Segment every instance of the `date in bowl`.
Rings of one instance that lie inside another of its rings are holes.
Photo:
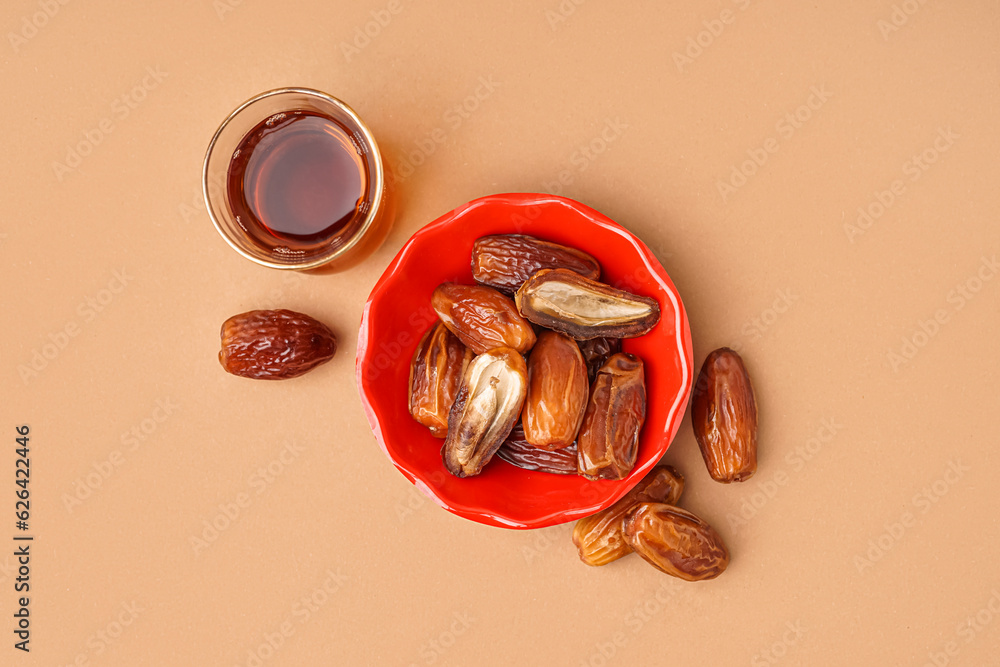
[[[570,199],[549,195],[524,193],[487,196],[465,204],[418,230],[397,254],[374,287],[365,306],[358,339],[356,379],[367,418],[378,443],[395,467],[435,503],[461,517],[489,525],[519,529],[540,528],[584,517],[608,507],[629,491],[661,458],[679,429],[692,385],[692,345],[687,315],[674,284],[650,250],[634,235],[599,212]],[[442,442],[409,415],[407,391],[411,359],[421,337],[438,319],[430,304],[432,291],[445,280],[473,285],[469,259],[474,241],[483,235],[521,233],[581,249],[597,258],[602,265],[602,282],[658,300],[661,311],[660,321],[646,336],[623,340],[623,351],[639,356],[645,364],[647,415],[640,437],[637,462],[631,473],[623,480],[589,480],[584,477],[523,470],[495,457],[477,477],[457,478],[446,472],[441,455]]]

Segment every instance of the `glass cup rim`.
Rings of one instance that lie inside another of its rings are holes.
[[[262,92],[250,98],[241,104],[224,119],[213,135],[205,154],[202,172],[202,189],[207,211],[215,228],[228,245],[244,257],[258,264],[271,268],[290,270],[307,270],[321,267],[341,257],[359,243],[381,213],[385,192],[385,180],[383,162],[380,150],[371,130],[351,107],[341,100],[320,90],[303,87],[283,87]],[[283,94],[298,94],[319,99],[338,108],[346,114],[362,133],[373,159],[373,170],[372,179],[374,186],[373,202],[360,226],[348,240],[331,252],[310,260],[292,264],[275,262],[250,253],[236,241],[216,215],[209,190],[209,164],[219,138],[228,127],[245,109],[262,100]]]

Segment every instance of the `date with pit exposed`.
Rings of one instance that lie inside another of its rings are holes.
[[[660,320],[660,308],[656,299],[627,292],[598,281],[602,271],[597,259],[577,249],[524,235],[492,235],[476,240],[470,260],[475,286],[446,282],[435,288],[430,301],[440,320],[422,339],[412,358],[408,396],[411,416],[437,437],[443,437],[442,458],[446,470],[459,477],[478,476],[495,456],[525,470],[561,474],[578,474],[591,479],[625,479],[635,466],[647,401],[642,360],[621,350],[621,339],[646,335]]]

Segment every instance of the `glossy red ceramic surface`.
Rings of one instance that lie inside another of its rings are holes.
[[[402,248],[376,284],[365,307],[359,333],[356,368],[359,391],[370,425],[380,446],[399,471],[439,505],[460,516],[486,524],[510,528],[537,528],[565,522],[595,513],[617,501],[659,461],[675,435],[684,414],[692,384],[692,345],[686,312],[671,280],[649,249],[627,230],[593,209],[567,198],[538,194],[506,194],[480,198],[458,208],[418,230]],[[644,361],[647,390],[647,418],[640,437],[637,465],[626,479],[618,481],[593,481],[577,476],[565,476],[521,470],[495,457],[479,476],[461,479],[448,474],[443,465],[440,452],[442,443],[408,415],[407,387],[411,357],[420,338],[437,319],[429,303],[434,288],[444,280],[471,284],[470,254],[474,240],[486,234],[521,233],[583,249],[601,261],[603,282],[658,299],[662,311],[660,323],[646,336],[624,341],[623,349]]]

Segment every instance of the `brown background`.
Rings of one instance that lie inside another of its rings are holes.
[[[12,546],[14,425],[30,423],[32,477],[32,653],[13,650],[13,556],[0,555],[0,664],[229,665],[266,664],[590,664],[922,664],[998,665],[1000,585],[996,481],[1000,311],[995,261],[998,250],[998,4],[990,1],[809,3],[709,0],[685,3],[533,2],[304,2],[283,6],[258,0],[149,3],[13,0],[4,3],[0,52],[4,138],[0,227],[4,462],[0,483],[0,543]],[[697,366],[715,346],[740,346],[757,386],[761,413],[759,472],[750,482],[727,488],[708,479],[686,419],[666,458],[689,478],[683,504],[716,525],[734,553],[730,570],[713,582],[691,585],[659,574],[634,556],[599,570],[578,563],[566,526],[516,533],[463,521],[425,501],[379,452],[363,415],[353,375],[356,332],[365,296],[393,255],[414,230],[473,197],[504,191],[555,191],[579,199],[626,225],[654,249],[675,281],[690,314]],[[314,86],[347,100],[368,121],[394,165],[420,163],[402,184],[398,222],[381,250],[360,267],[335,276],[292,276],[252,265],[223,244],[203,210],[199,182],[202,154],[218,122],[249,95],[284,85]],[[303,310],[333,325],[342,343],[336,360],[296,382],[257,383],[227,376],[216,363],[219,324],[235,312],[268,305]],[[861,206],[878,212],[879,197],[892,203],[864,229],[853,229]]]

